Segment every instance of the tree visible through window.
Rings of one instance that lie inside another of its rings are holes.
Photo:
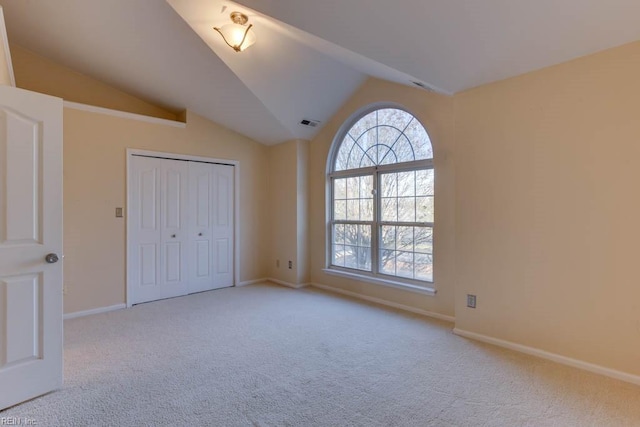
[[[385,276],[411,284],[424,286],[433,280],[434,175],[432,146],[426,131],[416,118],[404,110],[393,108],[382,108],[369,113],[362,117],[343,135],[339,135],[332,153],[329,177],[331,193],[330,243],[330,268],[354,270],[376,276]]]

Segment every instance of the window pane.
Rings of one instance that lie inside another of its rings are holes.
[[[398,140],[393,147],[393,150],[397,159],[397,162],[390,162],[386,158],[384,162],[386,164],[392,163],[396,163],[412,161],[416,160],[414,148],[411,142],[403,134]]]
[[[348,169],[349,155],[354,144],[354,141],[347,135],[343,140],[339,150],[337,154],[336,159],[334,170],[339,171]]]
[[[385,108],[370,113],[358,120],[351,128],[343,140],[336,156],[334,170],[344,170],[384,164],[390,164],[415,160],[428,159],[433,157],[431,142],[426,131],[419,121],[410,114],[402,110],[391,108]]]
[[[417,213],[417,222],[434,222],[434,196],[427,196],[425,197],[418,197],[416,201],[417,203],[416,207]]]
[[[372,221],[373,219],[373,202],[372,198],[367,200],[360,200],[360,217],[359,219],[363,221]]]
[[[347,216],[346,215],[346,201],[342,200],[335,200],[334,203],[334,219],[337,220],[346,220]]]
[[[358,269],[362,270],[371,271],[371,248],[367,247],[358,247]]]
[[[359,177],[359,181],[360,191],[359,197],[363,199],[372,199],[373,197],[372,193],[373,187],[373,175],[367,175]]]
[[[415,118],[411,114],[403,110],[392,108],[385,108],[377,111],[378,115],[378,124],[387,123],[392,124],[402,130]]]
[[[411,252],[397,252],[396,265],[396,275],[401,277],[412,278],[414,277],[414,254]]]
[[[383,198],[381,201],[381,215],[382,221],[394,222],[398,220],[397,214],[398,210],[398,202],[396,198]]]
[[[348,268],[356,268],[357,266],[357,248],[358,247],[354,246],[345,245],[345,262],[344,266]]]
[[[414,251],[414,227],[397,227],[396,246],[398,250],[409,251]]]
[[[433,282],[433,259],[432,255],[422,254],[415,254],[415,279]]]
[[[350,199],[355,199],[359,198],[359,177],[348,177],[350,178],[346,178],[346,188],[347,198]]]
[[[375,111],[370,113],[363,117],[355,123],[348,133],[356,140],[361,137],[362,134],[367,130],[375,126],[377,121],[377,115]]]
[[[416,171],[416,195],[421,196],[434,195],[434,169],[428,169],[426,170],[422,170]]]
[[[388,249],[392,250],[396,249],[396,231],[397,227],[393,226],[380,226],[380,231],[381,249]]]
[[[344,245],[333,245],[333,255],[332,264],[338,266],[344,266],[345,260],[345,250]]]
[[[415,170],[406,172],[397,173],[398,188],[398,196],[415,196],[416,174]]]
[[[396,260],[397,252],[392,250],[380,250],[380,272],[386,274],[395,275],[396,267]]]
[[[346,179],[342,178],[336,178],[333,180],[334,186],[334,199],[346,199]]]
[[[342,224],[334,224],[333,227],[333,243],[336,244],[344,244],[345,242],[345,236],[344,225]]]
[[[360,217],[360,203],[358,199],[349,199],[351,200],[347,200],[347,220],[358,220]]]
[[[365,155],[365,153],[362,148],[362,147],[355,143],[350,151],[346,169],[356,169],[361,167],[362,160]]]
[[[415,222],[416,214],[415,197],[404,197],[398,199],[398,221],[403,222]]]
[[[415,251],[420,253],[427,254],[433,254],[433,227],[415,227],[414,232],[414,241]]]
[[[344,226],[345,232],[345,244],[348,245],[357,246],[358,244],[358,226],[353,224],[347,224]]]
[[[397,174],[381,174],[381,188],[380,193],[381,197],[395,197],[398,195],[397,184]]]
[[[404,132],[408,139],[412,144],[415,151],[416,159],[429,159],[433,158],[432,146],[428,135],[426,131],[419,121],[414,119],[405,130]]]
[[[367,248],[371,247],[371,225],[357,225],[358,231],[357,245],[361,247],[365,247]]]

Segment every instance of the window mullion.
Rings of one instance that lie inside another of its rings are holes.
[[[381,200],[379,188],[380,188],[380,175],[376,170],[373,174],[374,216],[373,215],[371,247],[372,255],[372,273],[378,274],[379,270],[379,249],[380,245],[379,238],[380,238],[379,227],[381,207]]]

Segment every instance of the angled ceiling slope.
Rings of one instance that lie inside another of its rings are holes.
[[[200,39],[166,2],[155,0],[26,0],[22,1],[0,0],[5,16],[10,41],[65,66],[172,111],[190,110],[264,144],[274,144],[292,138],[291,132],[282,125],[265,106],[242,82]]]
[[[290,139],[311,139],[321,127],[364,81],[366,75],[325,54],[302,43],[280,29],[271,20],[233,2],[218,0],[167,0],[176,11],[253,93],[290,134]],[[243,52],[236,52],[227,46],[220,35],[212,29],[231,22],[229,16],[234,10],[247,14],[256,36],[256,43]],[[300,124],[303,119],[317,120],[321,126],[311,127]]]
[[[521,74],[640,39],[640,0],[549,0],[527,1],[501,0],[471,1],[419,0],[369,0],[363,1],[325,0],[317,1],[282,0],[238,0],[244,5],[313,35],[411,76],[444,93],[454,93],[476,86]]]

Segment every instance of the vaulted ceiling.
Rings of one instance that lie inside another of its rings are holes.
[[[311,139],[322,125],[312,128],[299,124],[303,118],[326,122],[369,75],[407,85],[417,82],[446,95],[640,39],[640,3],[636,0],[480,0],[330,0],[314,1],[292,0],[242,0],[238,3],[224,0],[2,0],[10,41],[64,65],[168,109],[178,111],[187,108],[262,143],[272,144],[291,139]],[[246,13],[254,27],[258,42],[243,53],[234,53],[211,28],[229,22],[229,13],[236,10]]]

